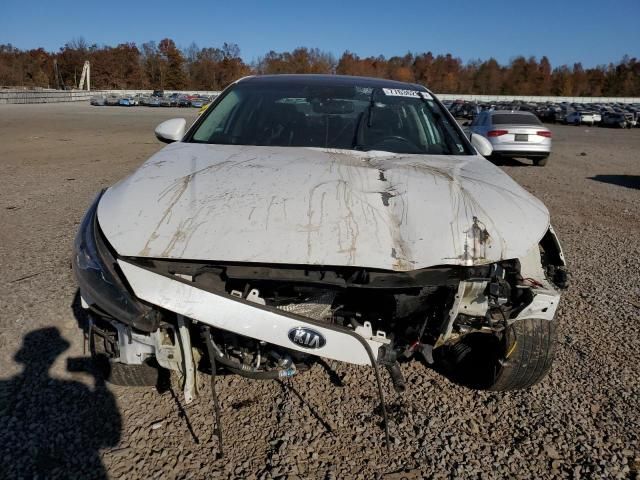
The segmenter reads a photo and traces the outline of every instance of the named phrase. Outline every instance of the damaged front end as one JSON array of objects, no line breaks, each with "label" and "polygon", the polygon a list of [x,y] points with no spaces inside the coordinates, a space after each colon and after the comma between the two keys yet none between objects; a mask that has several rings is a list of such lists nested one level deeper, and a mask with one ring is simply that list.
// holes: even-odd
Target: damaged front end
[{"label": "damaged front end", "polygon": [[84,306],[95,310],[97,315],[117,320],[130,328],[149,333],[157,330],[160,318],[156,309],[149,305],[144,304],[131,293],[120,271],[116,261],[117,255],[112,249],[100,231],[97,220],[97,206],[104,192],[100,192],[96,197],[82,220],[74,242],[74,247],[71,264]]},{"label": "damaged front end", "polygon": [[[487,334],[500,340],[502,361],[514,350],[506,331],[514,324],[531,318],[552,323],[567,278],[563,253],[551,226],[540,242],[523,257],[480,265],[445,265],[403,272],[368,268],[192,261],[118,256],[101,232],[96,216],[96,201],[83,220],[76,242],[72,266],[79,285],[83,306],[90,310],[89,338],[93,349],[97,342],[113,363],[127,365],[141,365],[153,361],[163,368],[179,371],[184,382],[185,400],[190,403],[197,395],[196,370],[203,370],[215,377],[217,366],[252,379],[274,379],[290,377],[309,367],[319,357],[374,367],[381,397],[378,366],[385,366],[397,391],[406,389],[399,362],[419,355],[427,364],[434,364],[434,350],[462,342],[468,335]],[[480,225],[471,236],[484,241]]]},{"label": "damaged front end", "polygon": [[[96,217],[97,200],[87,213],[76,239],[73,267],[84,303],[96,316],[111,323],[119,334],[111,349],[121,363],[139,363],[154,355],[162,367],[185,369],[179,347],[200,335],[187,335],[196,322],[211,327],[224,354],[220,360],[237,362],[228,366],[240,372],[257,372],[273,367],[279,370],[311,355],[357,364],[369,364],[372,357],[389,368],[398,389],[403,384],[396,367],[397,360],[419,354],[429,363],[433,363],[432,349],[456,342],[469,333],[499,334],[513,322],[527,318],[553,319],[560,297],[558,290],[566,287],[566,273],[563,253],[551,226],[539,244],[522,258],[474,266],[449,265],[402,272],[354,267],[332,267],[189,261],[132,257],[119,259],[101,233]],[[188,325],[181,328],[178,317]],[[200,345],[204,357],[207,346]]]},{"label": "damaged front end", "polygon": [[323,267],[217,263],[135,258],[120,259],[119,265],[136,296],[165,310],[213,328],[215,342],[224,353],[219,360],[238,362],[231,367],[239,373],[269,369],[268,359],[276,360],[272,367],[281,370],[283,358],[287,358],[286,366],[304,362],[312,355],[355,364],[370,364],[371,356],[389,369],[397,389],[402,389],[403,383],[396,361],[418,355],[433,364],[432,349],[456,342],[469,333],[486,333],[499,335],[513,322],[527,318],[553,319],[560,295],[558,289],[567,286],[562,253],[550,240],[556,237],[550,229],[542,243],[523,258],[473,267],[445,266],[406,272],[393,272],[351,267]]},{"label": "damaged front end", "polygon": [[[494,354],[499,362],[497,369],[509,372],[510,364],[529,362],[525,357],[518,360],[518,326],[536,322],[553,323],[562,288],[567,288],[567,277],[564,256],[554,231],[550,226],[540,242],[519,258],[489,262],[485,250],[491,239],[484,225],[475,218],[472,227],[464,233],[464,256],[462,264],[442,265],[406,271],[359,267],[180,260],[118,255],[102,232],[96,215],[100,195],[86,214],[77,236],[72,264],[83,305],[91,313],[87,332],[92,352],[106,355],[114,366],[142,367],[150,363],[179,372],[183,380],[185,400],[189,403],[198,395],[196,373],[200,369],[215,377],[217,367],[253,379],[287,378],[309,367],[319,357],[374,367],[381,399],[382,392],[378,369],[385,366],[397,391],[406,389],[399,363],[416,356],[433,365],[435,352],[464,344],[466,339],[479,335],[496,340]],[[528,387],[547,373],[553,353],[539,352],[550,361],[519,383],[510,378],[496,382],[502,389]]]}]

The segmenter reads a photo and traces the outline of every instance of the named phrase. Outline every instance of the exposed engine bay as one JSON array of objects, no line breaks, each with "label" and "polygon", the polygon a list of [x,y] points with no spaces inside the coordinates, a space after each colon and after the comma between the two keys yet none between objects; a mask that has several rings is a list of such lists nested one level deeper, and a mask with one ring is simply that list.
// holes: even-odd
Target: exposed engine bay
[{"label": "exposed engine bay", "polygon": [[[93,219],[95,248],[105,259],[113,258],[113,263],[104,263],[102,276],[108,271],[113,285],[123,282],[116,297],[117,301],[136,313],[128,323],[122,316],[118,320],[91,300],[92,289],[83,289],[83,304],[94,313],[88,334],[93,349],[97,343],[111,360],[126,365],[141,365],[151,360],[161,367],[178,371],[183,381],[185,400],[189,403],[198,395],[196,377],[197,369],[209,373],[213,383],[219,365],[232,373],[259,380],[286,378],[308,368],[321,357],[374,367],[388,435],[383,396],[378,366],[386,367],[396,391],[402,392],[406,386],[399,362],[418,356],[427,364],[434,364],[434,350],[444,346],[454,345],[470,334],[488,334],[497,339],[507,357],[515,347],[506,333],[511,324],[529,319],[553,322],[561,290],[568,285],[563,253],[551,226],[538,244],[521,258],[473,266],[447,265],[403,272],[356,267],[332,267],[189,261],[133,257],[119,258],[104,239]],[[76,258],[76,274],[81,275],[100,271]]]},{"label": "exposed engine bay", "polygon": [[[190,332],[189,343],[205,357],[207,345],[199,331],[199,323],[210,326],[216,359],[233,372],[254,378],[275,378],[291,375],[313,362],[313,356],[323,356],[353,363],[370,363],[366,355],[358,357],[357,346],[341,350],[341,356],[332,355],[333,332],[366,340],[377,363],[386,366],[397,390],[404,390],[404,383],[397,361],[418,355],[429,364],[433,363],[433,349],[457,342],[467,334],[480,332],[499,336],[509,324],[528,315],[553,318],[559,295],[556,289],[565,288],[567,280],[563,259],[551,229],[542,240],[538,250],[522,260],[511,260],[475,267],[446,266],[407,272],[390,272],[348,267],[333,268],[191,262],[147,259],[129,259],[120,263],[135,293],[143,299],[160,306],[160,330],[179,331],[178,316]],[[279,318],[293,319],[297,327],[285,328],[288,339],[271,343],[258,324],[220,324],[171,304],[162,305],[162,298],[147,297],[138,288],[139,284],[149,285],[149,280],[140,281],[126,269],[131,269],[155,279],[213,294],[215,299],[238,300],[243,322],[248,313],[258,317],[264,312]],[[163,361],[164,355],[156,353],[160,366],[183,370],[176,362]],[[191,298],[193,294],[171,295],[171,298]],[[172,332],[162,338],[179,338],[181,334]],[[210,303],[207,308],[214,311],[221,306]],[[206,305],[200,298],[190,302]],[[155,344],[158,353],[163,347]]]}]

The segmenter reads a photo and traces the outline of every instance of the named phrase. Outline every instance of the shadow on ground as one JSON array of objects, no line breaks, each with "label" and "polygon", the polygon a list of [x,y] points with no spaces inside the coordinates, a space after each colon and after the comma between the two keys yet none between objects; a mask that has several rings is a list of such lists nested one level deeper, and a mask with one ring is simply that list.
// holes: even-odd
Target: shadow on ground
[{"label": "shadow on ground", "polygon": [[530,160],[518,159],[511,157],[491,156],[488,160],[492,162],[494,165],[498,166],[521,167],[528,167],[532,166],[532,162]]},{"label": "shadow on ground", "polygon": [[591,180],[615,185],[635,189],[640,189],[640,175],[596,175],[592,177],[587,177]]},{"label": "shadow on ground", "polygon": [[57,328],[42,328],[26,334],[21,347],[14,357],[15,361],[23,366],[23,372],[7,380],[0,380],[0,478],[108,478],[99,454],[99,449],[116,446],[120,439],[122,422],[114,397],[106,387],[102,378],[94,369],[89,357],[67,359],[67,370],[71,372],[85,372],[94,376],[95,386],[91,388],[80,382],[58,379],[50,376],[49,371],[55,360],[69,348],[69,344],[60,334]]}]

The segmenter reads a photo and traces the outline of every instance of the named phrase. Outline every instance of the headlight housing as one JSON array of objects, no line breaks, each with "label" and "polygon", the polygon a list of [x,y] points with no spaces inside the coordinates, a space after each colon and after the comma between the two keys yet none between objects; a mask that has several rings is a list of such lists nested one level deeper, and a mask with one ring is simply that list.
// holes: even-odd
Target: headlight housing
[{"label": "headlight housing", "polygon": [[84,216],[74,242],[74,249],[72,261],[72,268],[83,298],[91,307],[139,330],[151,332],[158,328],[159,320],[158,312],[135,298],[126,284],[123,280],[116,261],[100,231],[97,220],[97,207],[103,191],[96,198]]}]

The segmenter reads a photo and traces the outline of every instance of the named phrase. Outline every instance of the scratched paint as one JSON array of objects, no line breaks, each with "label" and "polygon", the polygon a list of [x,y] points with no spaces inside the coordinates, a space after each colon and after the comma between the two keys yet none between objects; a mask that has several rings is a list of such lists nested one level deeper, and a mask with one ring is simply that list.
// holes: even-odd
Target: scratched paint
[{"label": "scratched paint", "polygon": [[405,271],[437,265],[473,265],[522,256],[541,239],[549,224],[549,214],[543,205],[502,171],[479,156],[400,155],[383,152],[362,152],[324,149],[191,144],[175,143],[164,148],[130,176],[108,190],[100,202],[98,216],[101,228],[120,255],[200,260],[371,267],[399,271]]}]

